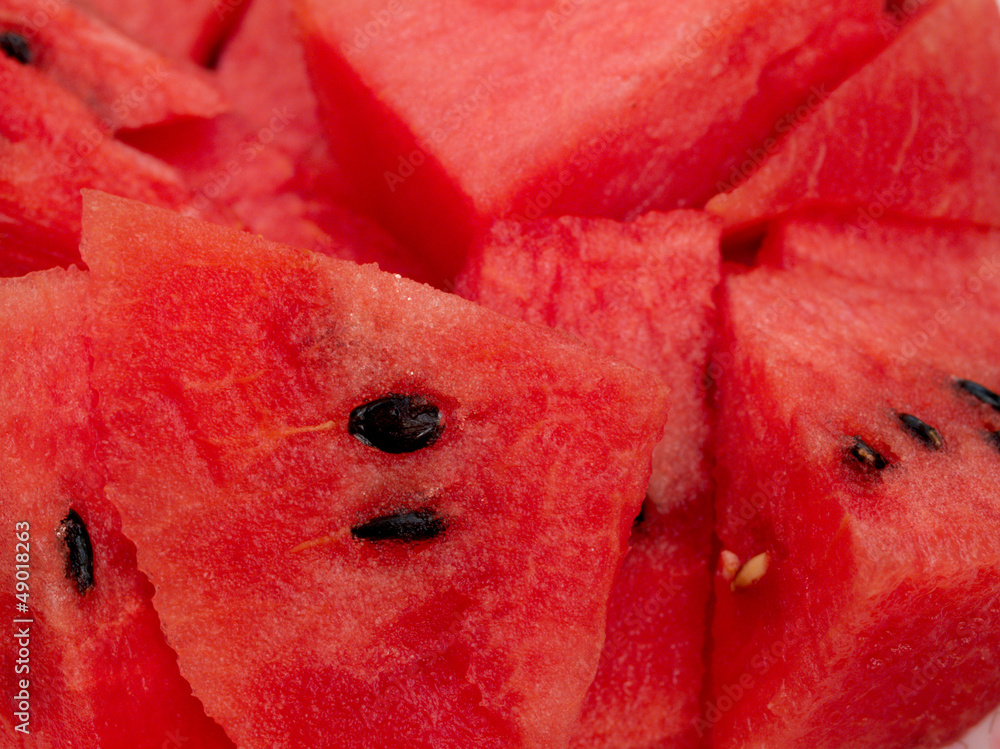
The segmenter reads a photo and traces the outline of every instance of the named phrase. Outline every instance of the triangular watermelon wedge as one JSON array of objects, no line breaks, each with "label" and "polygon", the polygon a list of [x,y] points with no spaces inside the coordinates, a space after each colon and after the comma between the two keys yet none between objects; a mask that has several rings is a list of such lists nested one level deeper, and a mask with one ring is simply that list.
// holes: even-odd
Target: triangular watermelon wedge
[{"label": "triangular watermelon wedge", "polygon": [[94,275],[94,381],[108,438],[111,477],[107,489],[156,589],[154,603],[195,695],[241,747],[564,747],[597,667],[608,595],[649,476],[650,454],[665,421],[666,393],[660,380],[538,328],[517,323],[463,300],[367,267],[325,258],[109,196],[86,194],[84,253]]},{"label": "triangular watermelon wedge", "polygon": [[887,43],[877,27],[888,22],[883,1],[841,0],[820,4],[798,0],[714,0],[697,4],[645,0],[626,3],[440,1],[416,7],[403,2],[299,0],[303,40],[327,135],[392,231],[421,252],[449,279],[459,270],[471,237],[497,219],[574,215],[632,218],[650,210],[700,206],[717,191],[713,186],[803,103],[839,83]]},{"label": "triangular watermelon wedge", "polygon": [[1000,207],[1000,13],[995,0],[937,0],[873,61],[795,121],[797,125],[780,144],[777,140],[735,169],[707,207],[723,217],[728,228],[747,231],[760,221],[807,201],[836,202],[854,207],[853,225],[869,224],[892,210],[919,217],[960,219],[996,225]]},{"label": "triangular watermelon wedge", "polygon": [[26,48],[22,63],[39,71],[76,96],[95,112],[105,134],[124,128],[136,128],[184,117],[212,117],[226,108],[222,95],[204,72],[191,64],[170,60],[143,46],[80,8],[68,3],[53,3],[42,0],[1,0],[0,5],[0,32],[17,36]]},{"label": "triangular watermelon wedge", "polygon": [[201,217],[230,222],[234,219],[207,199],[194,205],[196,197],[178,172],[159,160],[130,148],[103,130],[99,119],[83,102],[38,71],[0,55],[0,95],[19,106],[0,108],[0,275],[15,275],[38,269],[79,262],[80,188],[85,187],[108,190],[144,202],[177,209],[186,208]]},{"label": "triangular watermelon wedge", "polygon": [[6,529],[0,548],[9,563],[0,567],[0,605],[12,628],[0,645],[0,686],[5,696],[5,709],[0,716],[3,747],[79,749],[160,749],[165,746],[183,746],[189,749],[235,749],[218,726],[209,720],[178,671],[176,656],[165,643],[151,602],[152,586],[137,569],[134,547],[122,536],[117,511],[105,498],[89,375],[89,346],[84,329],[89,285],[86,272],[54,270],[21,278],[0,280],[0,490],[0,520]]},{"label": "triangular watermelon wedge", "polygon": [[679,211],[649,214],[631,223],[568,217],[527,222],[500,221],[476,244],[456,291],[515,319],[552,326],[599,349],[661,376],[671,389],[670,427],[654,451],[652,476],[641,516],[634,522],[629,551],[613,588],[601,661],[570,746],[580,749],[613,749],[644,746],[694,747],[700,740],[693,722],[698,714],[704,672],[702,656],[710,589],[711,525],[711,481],[706,451],[710,422],[703,385],[714,316],[712,293],[719,280],[719,225],[703,212]]},{"label": "triangular watermelon wedge", "polygon": [[700,721],[717,746],[901,747],[934,747],[956,738],[1000,702],[1000,494],[1000,396],[1000,348],[989,331],[1000,329],[1000,314],[970,300],[957,310],[944,295],[926,291],[909,295],[816,272],[778,272],[765,268],[728,279],[719,309],[724,322],[718,351],[717,530],[724,551],[717,575],[713,644],[713,693]]},{"label": "triangular watermelon wedge", "polygon": [[[856,214],[853,209],[814,206],[785,214],[771,223],[758,256],[760,264],[787,269],[817,267],[830,273],[903,291],[946,295],[947,305],[941,313],[973,303],[999,309],[1000,295],[996,293],[996,281],[1000,276],[1000,228],[975,225],[964,221],[924,220],[889,215],[877,222],[853,223]],[[912,272],[900,272],[903,267]]]},{"label": "triangular watermelon wedge", "polygon": [[143,0],[75,0],[77,4],[89,9],[133,38],[165,55],[179,59],[188,59],[210,66],[227,36],[240,21],[249,0],[178,0],[168,3],[150,3]]}]

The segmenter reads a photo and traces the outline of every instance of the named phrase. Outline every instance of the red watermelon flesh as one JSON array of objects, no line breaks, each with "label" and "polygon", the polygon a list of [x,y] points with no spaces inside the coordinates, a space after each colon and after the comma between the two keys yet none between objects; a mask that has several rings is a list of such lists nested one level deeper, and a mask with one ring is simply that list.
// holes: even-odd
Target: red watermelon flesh
[{"label": "red watermelon flesh", "polygon": [[372,219],[341,201],[343,193],[324,179],[334,165],[304,155],[305,163],[297,163],[276,139],[294,119],[290,109],[275,110],[269,124],[255,129],[241,114],[228,114],[210,120],[173,123],[125,135],[126,142],[180,170],[196,195],[181,212],[194,216],[216,203],[226,206],[250,232],[278,242],[347,260],[364,263],[376,262],[381,269],[423,282],[433,280],[435,276]]},{"label": "red watermelon flesh", "polygon": [[73,0],[74,4],[85,7],[148,47],[173,58],[189,59],[201,64],[211,63],[220,46],[238,23],[249,0],[173,0],[161,3],[144,0]]},{"label": "red watermelon flesh", "polygon": [[877,24],[886,18],[882,1],[846,0],[834,3],[716,1],[694,5],[648,1],[611,5],[603,3],[482,3],[454,0],[410,6],[404,2],[300,0],[306,55],[333,145],[343,144],[345,161],[395,233],[433,259],[445,275],[456,273],[472,235],[496,218],[571,215],[633,217],[648,209],[702,205],[715,191],[716,182],[784,117],[811,94],[843,79],[885,43]]},{"label": "red watermelon flesh", "polygon": [[961,219],[995,225],[1000,208],[1000,12],[994,0],[943,0],[906,29],[888,49],[837,90],[788,135],[787,139],[747,171],[749,180],[738,174],[729,186],[737,189],[712,199],[708,208],[724,217],[728,227],[745,227],[808,200],[838,202],[860,207],[860,220],[869,222],[893,210],[920,217]]},{"label": "red watermelon flesh", "polygon": [[165,164],[124,144],[104,133],[96,116],[72,95],[35,70],[0,55],[0,93],[5,101],[18,101],[18,106],[0,108],[0,274],[15,275],[31,270],[79,262],[80,187],[97,187],[146,202],[172,208],[190,208],[201,216],[226,222],[228,215],[209,202],[192,207],[193,195],[179,173]]},{"label": "red watermelon flesh", "polygon": [[317,116],[317,102],[309,80],[302,48],[298,41],[291,4],[283,0],[253,0],[237,31],[224,49],[218,68],[218,80],[237,110],[257,128],[268,127],[276,112],[284,112],[288,123],[277,135],[275,144],[297,160],[308,153],[322,137]]},{"label": "red watermelon flesh", "polygon": [[[195,694],[241,747],[564,747],[597,665],[608,595],[647,481],[650,454],[663,426],[667,392],[652,376],[444,293],[362,266],[339,262],[123,200],[88,193],[84,253],[95,274],[95,383],[107,432],[112,476],[107,489],[156,589],[154,602]],[[415,414],[420,406],[428,442],[402,441],[403,453],[389,452],[403,423],[385,408]],[[350,434],[350,425],[375,440],[368,445]]]},{"label": "red watermelon flesh", "polygon": [[[774,747],[934,747],[954,739],[1000,701],[1000,509],[996,488],[1000,475],[1000,413],[959,386],[958,378],[1000,388],[1000,362],[993,337],[980,334],[1000,324],[998,313],[971,303],[931,334],[945,297],[926,293],[907,295],[823,274],[761,270],[728,279],[719,312],[724,322],[717,354],[717,532],[726,554],[717,573],[713,644],[713,694],[698,724],[718,746]],[[929,335],[916,350],[908,349],[907,340]],[[921,419],[906,428],[900,414]]]},{"label": "red watermelon flesh", "polygon": [[[88,281],[83,272],[55,270],[0,282],[0,427],[0,473],[0,519],[11,532],[4,535],[3,552],[11,563],[3,566],[4,611],[10,613],[21,639],[5,638],[0,654],[3,689],[9,700],[23,691],[27,695],[25,717],[4,709],[0,724],[12,746],[93,749],[159,749],[173,740],[202,749],[234,749],[219,728],[207,718],[178,671],[175,654],[166,645],[150,602],[151,586],[137,570],[134,548],[121,534],[117,512],[104,497],[92,408],[94,397],[88,378],[89,347],[84,333]],[[81,523],[93,550],[90,565],[68,551],[79,547]],[[65,521],[76,513],[72,526]]]},{"label": "red watermelon flesh", "polygon": [[759,256],[760,263],[787,269],[791,268],[817,266],[831,273],[905,291],[946,295],[949,307],[961,307],[969,303],[997,308],[1000,298],[995,292],[996,279],[1000,274],[1000,229],[944,220],[919,220],[898,216],[884,218],[879,221],[861,221],[857,209],[814,208],[790,212],[775,220],[770,227]]},{"label": "red watermelon flesh", "polygon": [[706,215],[690,211],[648,215],[630,224],[594,219],[561,218],[525,223],[501,220],[476,246],[456,288],[459,294],[512,317],[554,328],[662,377],[672,390],[669,429],[654,452],[653,470],[642,520],[637,523],[610,601],[607,637],[596,679],[572,745],[579,747],[693,746],[698,742],[691,723],[697,715],[703,672],[702,653],[709,588],[711,509],[709,471],[705,454],[709,425],[703,382],[714,312],[711,294],[719,279],[719,228]]},{"label": "red watermelon flesh", "polygon": [[68,4],[33,0],[3,0],[0,4],[0,33],[14,33],[27,42],[30,58],[29,64],[78,97],[97,114],[105,133],[124,128],[136,128],[181,117],[211,117],[223,111],[225,104],[217,88],[196,67],[171,61],[137,43],[81,9]]}]

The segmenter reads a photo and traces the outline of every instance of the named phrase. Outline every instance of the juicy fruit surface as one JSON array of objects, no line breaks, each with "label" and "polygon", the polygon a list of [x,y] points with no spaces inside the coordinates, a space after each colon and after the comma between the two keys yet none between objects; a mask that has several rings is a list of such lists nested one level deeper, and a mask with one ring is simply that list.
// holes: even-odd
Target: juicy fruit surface
[{"label": "juicy fruit surface", "polygon": [[[33,270],[79,261],[80,188],[104,189],[149,203],[174,208],[191,208],[192,194],[179,174],[165,164],[128,147],[104,132],[96,115],[77,98],[39,72],[4,56],[0,56],[0,88],[6,100],[17,101],[19,106],[0,109],[0,144],[4,148],[0,171],[0,275],[17,275]],[[213,205],[207,204],[194,212],[222,220]]]},{"label": "juicy fruit surface", "polygon": [[[89,352],[83,331],[88,277],[79,271],[56,271],[0,282],[0,362],[4,376],[0,381],[0,466],[4,479],[0,487],[0,519],[11,531],[4,539],[3,550],[9,560],[19,553],[27,557],[26,597],[15,600],[15,567],[5,567],[2,573],[4,609],[14,613],[16,604],[27,604],[16,627],[29,635],[24,641],[7,640],[0,651],[3,693],[13,698],[27,680],[30,709],[15,724],[25,724],[28,733],[15,732],[8,709],[0,719],[6,738],[23,747],[57,746],[84,749],[158,749],[173,737],[184,737],[186,746],[202,749],[233,749],[221,730],[207,718],[177,670],[176,656],[165,644],[150,600],[152,589],[136,567],[134,548],[121,534],[117,511],[103,496],[87,364]],[[16,540],[15,529],[25,536]],[[29,655],[19,655],[21,645]]]},{"label": "juicy fruit surface", "polygon": [[[847,209],[814,208],[806,211],[794,211],[778,220],[770,227],[759,257],[760,263],[786,269],[816,266],[830,273],[904,291],[945,296],[946,307],[961,307],[968,303],[981,304],[996,310],[1000,297],[994,290],[1000,270],[1000,229],[973,225],[963,222],[909,219],[904,217],[887,217],[878,222],[855,223],[857,212]],[[916,272],[900,273],[901,268],[916,269]],[[932,267],[932,273],[919,270]]]},{"label": "juicy fruit surface", "polygon": [[[878,288],[815,273],[759,271],[727,280],[723,309],[726,321],[716,360],[720,372],[716,454],[718,458],[717,528],[721,544],[742,562],[764,552],[770,556],[763,577],[742,587],[732,574],[717,573],[713,647],[713,697],[703,717],[717,745],[834,747],[867,746],[931,747],[954,738],[1000,700],[1000,557],[995,542],[1000,516],[995,487],[1000,474],[1000,453],[991,435],[1000,425],[1000,413],[956,387],[956,377],[1000,385],[993,342],[960,332],[998,323],[994,311],[969,305],[914,352],[906,345],[932,326],[942,297],[892,295]],[[939,449],[901,424],[900,414],[915,415],[939,432],[944,443]]]},{"label": "juicy fruit surface", "polygon": [[708,466],[705,457],[709,420],[702,384],[713,323],[712,291],[719,279],[719,228],[698,211],[680,211],[668,214],[650,214],[628,225],[608,220],[564,218],[527,223],[499,222],[477,245],[457,286],[458,293],[514,318],[551,326],[603,351],[662,376],[672,392],[668,430],[654,452],[653,470],[642,514],[633,527],[630,548],[610,596],[606,643],[572,746],[582,747],[694,746],[699,741],[691,724],[697,712],[703,674],[702,653],[710,581],[708,571],[711,528]]},{"label": "juicy fruit surface", "polygon": [[718,196],[709,203],[709,209],[722,215],[729,226],[752,223],[810,199],[857,205],[860,220],[871,220],[891,209],[926,218],[952,218],[995,225],[1000,191],[1000,135],[994,125],[1000,115],[1000,13],[995,0],[942,0],[913,22],[882,54],[828,97],[770,155],[766,153],[758,170],[731,193]]},{"label": "juicy fruit surface", "polygon": [[104,131],[115,131],[121,128],[136,128],[181,117],[211,117],[223,111],[224,103],[218,91],[202,72],[164,58],[103,23],[82,9],[68,4],[54,4],[38,0],[3,0],[0,4],[0,33],[15,33],[25,40],[30,59],[23,63],[38,70],[87,104],[102,123]]},{"label": "juicy fruit surface", "polygon": [[[331,261],[109,197],[89,197],[84,249],[96,282],[95,380],[112,445],[110,496],[122,509],[123,527],[136,541],[140,565],[156,585],[155,603],[193,691],[240,746],[558,746],[565,741],[597,665],[608,592],[648,475],[649,454],[663,424],[666,393],[653,377],[444,294],[367,268]],[[433,445],[399,456],[365,445],[347,430],[352,410],[391,393],[420,395],[440,408],[443,431]],[[372,541],[357,537],[360,529],[428,522],[436,516],[445,528],[421,541]],[[131,242],[135,235],[147,239],[143,251]]]},{"label": "juicy fruit surface", "polygon": [[726,1],[698,5],[646,2],[615,6],[580,4],[554,9],[543,3],[494,4],[452,0],[415,8],[400,2],[330,3],[308,0],[300,3],[307,57],[334,148],[346,133],[347,161],[398,233],[428,254],[445,274],[455,274],[472,234],[496,217],[517,216],[532,219],[545,215],[634,216],[646,209],[702,205],[728,170],[727,160],[740,158],[816,86],[841,80],[885,42],[876,29],[883,3],[859,0],[822,4],[793,2],[736,4]]},{"label": "juicy fruit surface", "polygon": [[239,20],[248,0],[178,0],[168,3],[137,2],[133,0],[77,0],[80,4],[150,48],[177,59],[190,59],[199,63],[210,63],[220,43]]}]

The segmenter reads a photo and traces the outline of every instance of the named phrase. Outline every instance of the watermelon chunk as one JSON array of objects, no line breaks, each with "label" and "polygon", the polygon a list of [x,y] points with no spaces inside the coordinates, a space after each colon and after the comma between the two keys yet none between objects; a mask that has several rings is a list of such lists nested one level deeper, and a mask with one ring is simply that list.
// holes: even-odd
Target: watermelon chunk
[{"label": "watermelon chunk", "polygon": [[825,3],[716,0],[695,5],[649,1],[609,5],[605,3],[487,3],[453,0],[410,6],[403,2],[301,0],[300,5],[307,59],[333,146],[343,145],[345,162],[381,211],[379,215],[400,238],[427,254],[447,277],[456,273],[473,234],[497,218],[572,215],[629,217],[649,209],[699,206],[716,192],[714,185],[789,112],[813,94],[840,81],[886,44],[878,25],[887,18],[882,1],[853,0]]},{"label": "watermelon chunk", "polygon": [[997,312],[973,303],[952,311],[945,327],[937,319],[947,300],[930,292],[908,295],[824,274],[759,270],[727,279],[720,311],[724,323],[718,352],[717,531],[724,551],[717,574],[713,643],[713,694],[698,725],[719,746],[934,747],[955,739],[1000,701],[1000,506],[996,488],[1000,475],[1000,415],[980,386],[1000,388],[1000,364],[994,339],[979,334],[1000,324]]},{"label": "watermelon chunk", "polygon": [[853,224],[868,224],[892,210],[920,217],[941,217],[996,225],[1000,207],[1000,11],[995,0],[941,0],[905,30],[888,49],[816,107],[783,141],[720,187],[736,188],[711,200],[709,209],[724,217],[728,228],[747,231],[751,225],[805,201],[837,202],[857,207]]},{"label": "watermelon chunk", "polygon": [[17,107],[0,107],[0,275],[16,275],[32,270],[79,262],[80,187],[97,187],[152,204],[173,208],[189,208],[198,215],[224,222],[232,219],[209,201],[194,207],[195,198],[179,173],[157,160],[123,144],[103,131],[97,117],[79,100],[39,72],[0,55],[0,91],[5,101],[17,101]]},{"label": "watermelon chunk", "polygon": [[26,45],[29,65],[79,97],[97,116],[105,133],[124,128],[135,128],[183,117],[211,117],[225,110],[225,104],[217,88],[196,67],[171,61],[142,46],[84,11],[66,3],[55,3],[42,0],[3,0],[0,4],[0,33],[17,35]]},{"label": "watermelon chunk", "polygon": [[107,432],[112,476],[107,489],[156,589],[154,603],[195,695],[241,747],[564,747],[597,666],[608,595],[647,481],[651,450],[660,436],[666,408],[666,390],[655,377],[449,295],[364,266],[334,261],[124,200],[89,193],[83,251],[95,277],[94,379]]},{"label": "watermelon chunk", "polygon": [[210,120],[175,123],[127,134],[124,141],[178,169],[196,194],[182,212],[194,217],[218,204],[230,209],[248,230],[272,240],[354,262],[377,263],[381,269],[423,282],[434,280],[435,274],[370,218],[342,202],[345,194],[325,179],[336,166],[307,154],[300,164],[280,144],[281,132],[295,119],[290,110],[275,110],[268,124],[256,129],[241,114],[228,114]]},{"label": "watermelon chunk", "polygon": [[[831,273],[899,290],[946,296],[949,305],[961,307],[969,303],[997,308],[996,280],[1000,273],[1000,229],[953,221],[917,220],[895,216],[858,225],[850,223],[857,213],[851,209],[817,208],[787,213],[772,223],[758,257],[761,263],[781,268],[817,267]],[[918,272],[901,273],[900,268],[913,268]]]},{"label": "watermelon chunk", "polygon": [[84,330],[88,281],[83,272],[56,270],[24,278],[0,280],[0,470],[0,520],[9,531],[0,545],[9,562],[0,569],[1,599],[18,637],[6,637],[0,647],[0,685],[8,701],[0,719],[5,746],[122,749],[159,749],[173,740],[198,749],[234,749],[219,727],[209,720],[179,673],[174,652],[166,645],[150,602],[150,583],[137,571],[134,548],[121,534],[117,512],[104,496],[88,373],[89,349]]},{"label": "watermelon chunk", "polygon": [[284,113],[284,126],[275,135],[275,144],[295,159],[301,158],[310,152],[322,138],[318,119],[316,98],[311,86],[302,49],[298,42],[291,4],[283,0],[254,0],[236,33],[226,46],[218,65],[218,80],[237,110],[256,128],[268,127],[276,113]]},{"label": "watermelon chunk", "polygon": [[73,2],[89,9],[133,38],[164,55],[179,59],[190,59],[197,63],[211,65],[228,35],[238,24],[248,4],[248,0],[174,0],[168,3],[152,3],[145,0],[73,0]]},{"label": "watermelon chunk", "polygon": [[659,376],[671,387],[671,425],[654,452],[653,471],[642,518],[635,523],[626,560],[616,580],[609,606],[607,637],[596,677],[571,745],[578,747],[696,746],[699,741],[692,724],[698,714],[703,672],[702,656],[710,582],[711,493],[705,450],[710,427],[703,383],[713,323],[712,292],[719,279],[719,228],[706,215],[689,210],[666,214],[649,214],[628,225],[608,220],[564,218],[522,223],[501,220],[476,246],[456,288],[459,294],[515,318],[553,327]]}]

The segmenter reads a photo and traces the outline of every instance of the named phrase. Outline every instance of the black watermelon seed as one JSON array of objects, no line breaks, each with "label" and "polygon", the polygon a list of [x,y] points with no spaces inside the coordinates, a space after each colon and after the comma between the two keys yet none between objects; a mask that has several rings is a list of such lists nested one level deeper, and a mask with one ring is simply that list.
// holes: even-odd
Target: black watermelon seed
[{"label": "black watermelon seed", "polygon": [[68,551],[65,571],[66,577],[74,583],[79,594],[83,595],[93,588],[95,583],[93,550],[89,534],[84,521],[75,510],[71,509],[60,525],[59,534]]},{"label": "black watermelon seed", "polygon": [[353,409],[349,417],[348,432],[363,443],[387,453],[396,454],[413,452],[433,444],[443,432],[440,410],[423,396],[412,395],[389,394]]},{"label": "black watermelon seed", "polygon": [[1000,431],[995,431],[988,434],[988,439],[993,445],[997,450],[1000,450]]},{"label": "black watermelon seed", "polygon": [[421,509],[396,513],[375,518],[352,528],[351,533],[356,538],[368,541],[391,541],[414,542],[430,540],[446,531],[446,522],[432,509]]},{"label": "black watermelon seed", "polygon": [[886,468],[889,465],[883,456],[859,437],[854,436],[854,443],[848,452],[856,460],[865,467],[880,471]]},{"label": "black watermelon seed", "polygon": [[1000,411],[1000,395],[975,382],[963,379],[959,379],[956,383],[958,387],[975,397],[982,402],[990,406],[996,410]]},{"label": "black watermelon seed", "polygon": [[906,413],[899,413],[898,417],[907,430],[922,441],[929,447],[933,449],[940,449],[943,445],[943,439],[939,431],[926,423],[917,417]]},{"label": "black watermelon seed", "polygon": [[33,54],[28,40],[22,35],[12,31],[0,33],[0,48],[6,56],[22,64],[30,65],[33,59]]}]

